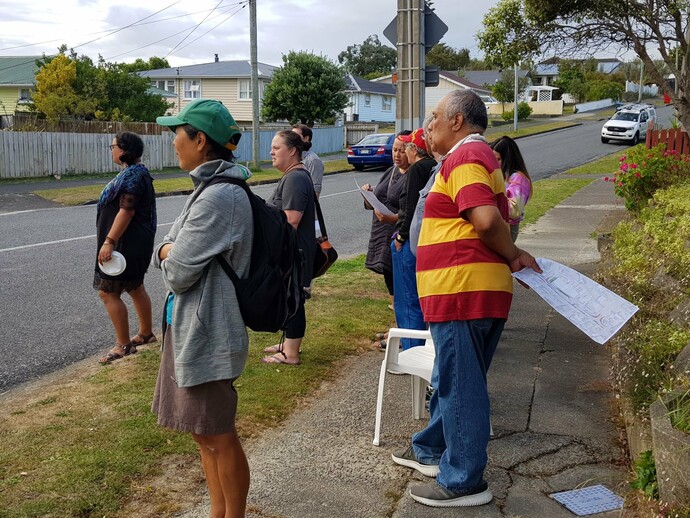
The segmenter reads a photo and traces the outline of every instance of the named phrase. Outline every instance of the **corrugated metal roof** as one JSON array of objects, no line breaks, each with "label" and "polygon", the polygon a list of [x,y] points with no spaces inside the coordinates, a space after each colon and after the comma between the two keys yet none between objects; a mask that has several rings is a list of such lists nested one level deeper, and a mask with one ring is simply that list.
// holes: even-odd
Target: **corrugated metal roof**
[{"label": "corrugated metal roof", "polygon": [[[151,78],[173,78],[177,77],[200,78],[206,77],[221,78],[236,78],[251,77],[251,63],[247,60],[240,61],[222,61],[161,69],[144,71],[139,72],[140,75]],[[263,63],[258,63],[258,73],[259,77],[270,78],[278,67]]]},{"label": "corrugated metal roof", "polygon": [[451,81],[459,84],[463,86],[468,89],[472,90],[476,92],[487,93],[491,92],[487,89],[464,78],[459,76],[455,73],[447,71],[440,71],[439,75]]},{"label": "corrugated metal roof", "polygon": [[381,94],[386,95],[396,95],[396,88],[394,84],[375,82],[369,81],[359,77],[349,74],[346,77],[346,82],[348,85],[347,91],[356,91]]},{"label": "corrugated metal roof", "polygon": [[558,75],[558,70],[559,68],[557,64],[550,64],[544,65],[539,63],[536,67],[536,72],[537,76],[543,76],[554,75],[552,76]]},{"label": "corrugated metal roof", "polygon": [[0,85],[8,86],[32,86],[35,82],[35,78],[38,68],[35,63],[37,59],[42,59],[43,56],[0,56]]}]

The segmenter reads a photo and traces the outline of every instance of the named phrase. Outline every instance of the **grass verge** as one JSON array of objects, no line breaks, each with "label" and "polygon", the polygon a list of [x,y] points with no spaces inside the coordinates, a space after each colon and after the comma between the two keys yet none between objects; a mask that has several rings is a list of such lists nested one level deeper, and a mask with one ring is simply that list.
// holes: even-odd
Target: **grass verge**
[{"label": "grass verge", "polygon": [[[3,443],[0,458],[0,517],[44,516],[115,516],[130,499],[149,500],[149,516],[159,516],[176,510],[167,507],[176,497],[164,498],[165,484],[158,490],[140,481],[158,476],[165,459],[172,457],[196,459],[196,448],[190,436],[159,428],[149,410],[160,356],[156,346],[108,367],[95,368],[85,377],[49,385],[29,400],[3,406],[0,416],[0,435]],[[340,261],[317,283],[314,296],[307,304],[308,329],[302,365],[298,368],[265,365],[260,362],[263,348],[278,342],[278,335],[251,333],[249,357],[245,371],[236,384],[239,394],[238,431],[246,438],[278,424],[309,394],[322,382],[339,374],[339,360],[369,346],[369,336],[392,325],[392,313],[387,309],[388,297],[381,278],[365,269],[361,258]],[[145,488],[138,494],[136,486]]]},{"label": "grass verge", "polygon": [[[158,428],[149,409],[159,361],[158,348],[152,347],[111,366],[91,370],[58,383],[51,383],[30,395],[5,403],[0,411],[0,437],[4,443],[0,455],[0,517],[59,516],[168,516],[182,510],[182,494],[191,494],[201,481],[195,446],[189,435]],[[304,363],[298,368],[260,364],[263,348],[276,342],[279,337],[268,334],[250,333],[250,351],[246,369],[236,384],[239,393],[238,430],[245,439],[279,424],[324,381],[337,376],[341,358],[365,351],[374,332],[385,330],[392,324],[392,313],[387,309],[388,297],[381,278],[363,268],[363,257],[337,262],[325,276],[317,282],[314,296],[307,305],[308,328],[305,343]],[[530,203],[526,222],[533,222],[551,208],[591,181],[586,179],[558,179],[535,182],[535,197]],[[175,486],[174,479],[183,479],[186,487]],[[175,475],[165,472],[169,467]]]},{"label": "grass verge", "polygon": [[[97,200],[104,186],[113,175],[105,176],[103,184],[77,187],[68,187],[61,189],[52,189],[38,190],[32,193],[47,200],[69,206],[80,205]],[[186,176],[181,178],[173,178],[157,179],[154,184],[157,193],[161,194],[191,191],[193,187],[191,179]],[[266,182],[278,180],[282,173],[275,168],[269,168],[253,174],[250,184]],[[352,169],[345,159],[324,162],[325,174]]]},{"label": "grass verge", "polygon": [[566,174],[608,174],[612,175],[619,167],[621,157],[627,154],[627,148],[624,150],[615,152],[607,156],[584,164],[566,171]]},{"label": "grass verge", "polygon": [[512,131],[512,125],[502,125],[488,128],[485,134],[488,140],[490,141],[500,136],[506,135],[512,138],[517,138],[571,127],[579,125],[579,122],[565,121],[559,121],[555,122],[549,122],[541,124],[531,125],[522,128],[518,127],[518,131]]},{"label": "grass verge", "polygon": [[593,179],[578,179],[561,178],[557,179],[545,179],[534,182],[533,189],[533,195],[526,207],[525,217],[522,224],[527,224],[534,223],[553,207],[579,190],[593,181]]}]

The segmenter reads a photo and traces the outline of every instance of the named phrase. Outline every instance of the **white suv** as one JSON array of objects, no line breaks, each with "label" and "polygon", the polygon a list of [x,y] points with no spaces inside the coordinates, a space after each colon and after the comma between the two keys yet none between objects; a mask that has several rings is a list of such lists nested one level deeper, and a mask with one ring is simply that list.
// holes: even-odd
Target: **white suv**
[{"label": "white suv", "polygon": [[607,143],[611,140],[618,140],[627,141],[634,145],[638,143],[641,138],[645,138],[648,130],[653,129],[656,119],[656,110],[652,105],[644,104],[632,104],[621,107],[603,126],[601,132],[601,143]]}]

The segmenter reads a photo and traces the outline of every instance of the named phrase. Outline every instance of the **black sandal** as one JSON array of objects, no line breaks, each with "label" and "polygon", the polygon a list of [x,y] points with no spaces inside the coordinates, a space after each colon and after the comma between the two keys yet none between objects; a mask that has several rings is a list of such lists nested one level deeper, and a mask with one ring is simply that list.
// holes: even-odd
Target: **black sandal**
[{"label": "black sandal", "polygon": [[131,341],[130,343],[135,346],[145,345],[147,344],[154,343],[158,341],[156,336],[152,333],[148,335],[142,335],[137,333]]},{"label": "black sandal", "polygon": [[116,344],[116,347],[120,348],[123,351],[122,354],[112,352],[112,350],[107,353],[106,356],[100,359],[99,362],[102,365],[106,365],[130,355],[135,354],[137,350],[133,343],[129,342],[127,345]]}]

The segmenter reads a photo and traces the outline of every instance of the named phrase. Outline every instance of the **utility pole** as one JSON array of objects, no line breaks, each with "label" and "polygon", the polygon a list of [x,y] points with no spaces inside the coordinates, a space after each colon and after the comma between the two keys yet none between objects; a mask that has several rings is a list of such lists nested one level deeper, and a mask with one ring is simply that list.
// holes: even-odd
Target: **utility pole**
[{"label": "utility pole", "polygon": [[513,123],[515,133],[518,129],[518,66],[517,61],[514,65],[514,110]]},{"label": "utility pole", "polygon": [[259,157],[260,142],[259,123],[259,100],[258,67],[257,36],[257,27],[256,0],[249,0],[250,26],[250,50],[251,72],[252,110],[252,161],[251,168],[260,168]]},{"label": "utility pole", "polygon": [[424,23],[424,0],[398,0],[397,5],[397,64],[396,133],[402,130],[413,130],[421,126],[424,118],[425,90],[425,84],[422,75],[425,68]]}]

